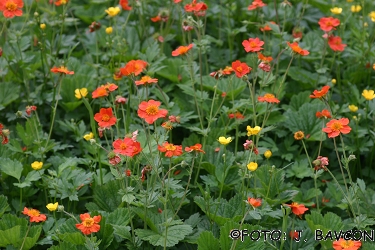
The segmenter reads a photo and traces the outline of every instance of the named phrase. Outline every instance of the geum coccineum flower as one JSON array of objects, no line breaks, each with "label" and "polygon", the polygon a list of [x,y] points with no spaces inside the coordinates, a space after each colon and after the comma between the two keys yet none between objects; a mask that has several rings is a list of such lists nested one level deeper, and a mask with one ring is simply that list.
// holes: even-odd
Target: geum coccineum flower
[{"label": "geum coccineum flower", "polygon": [[145,119],[146,122],[150,124],[154,123],[157,119],[166,117],[168,113],[168,111],[164,109],[159,109],[159,107],[161,103],[158,101],[152,100],[147,101],[149,102],[144,101],[139,104],[138,110],[137,112],[139,117]]},{"label": "geum coccineum flower", "polygon": [[81,230],[82,233],[86,235],[97,232],[100,230],[100,226],[99,224],[101,220],[101,216],[100,215],[92,217],[87,213],[83,214],[80,214],[81,223],[75,225],[77,229]]},{"label": "geum coccineum flower", "polygon": [[348,125],[349,123],[349,119],[345,118],[340,118],[342,119],[333,119],[329,121],[326,125],[326,127],[322,129],[322,131],[327,133],[329,138],[333,138],[339,136],[342,132],[342,134],[346,134],[350,133],[351,129]]},{"label": "geum coccineum flower", "polygon": [[172,51],[172,56],[176,56],[183,55],[187,54],[189,50],[193,47],[193,44],[189,44],[188,46],[181,46],[176,49],[177,50]]},{"label": "geum coccineum flower", "polygon": [[9,141],[8,137],[9,133],[10,133],[8,129],[4,129],[3,123],[2,125],[0,122],[0,135],[2,139],[2,143],[3,145],[8,143]]},{"label": "geum coccineum flower", "polygon": [[305,56],[309,54],[309,51],[305,50],[304,50],[300,47],[299,46],[297,42],[295,42],[291,43],[287,42],[288,46],[292,49],[293,52],[299,54],[303,56]]},{"label": "geum coccineum flower", "polygon": [[253,69],[250,67],[245,63],[238,61],[240,60],[235,60],[237,61],[232,62],[232,69],[233,69],[235,73],[238,78],[241,78],[249,73]]},{"label": "geum coccineum flower", "polygon": [[267,5],[263,3],[262,0],[255,0],[251,3],[252,4],[248,6],[248,10],[253,10],[259,8],[261,8]]},{"label": "geum coccineum flower", "polygon": [[0,0],[0,11],[3,12],[4,17],[7,18],[12,18],[15,16],[22,16],[22,8],[24,4],[22,0]]},{"label": "geum coccineum flower", "polygon": [[121,71],[122,76],[128,76],[132,75],[137,76],[146,68],[148,64],[146,61],[140,60],[132,60],[128,62],[124,67],[120,68],[120,73]]},{"label": "geum coccineum flower", "polygon": [[23,214],[29,216],[30,218],[30,222],[42,222],[46,220],[46,215],[40,213],[40,211],[35,209],[29,209],[26,207],[24,207]]},{"label": "geum coccineum flower", "polygon": [[326,119],[331,118],[331,114],[330,113],[327,109],[323,109],[321,112],[319,111],[316,112],[316,117],[319,118],[324,118]]},{"label": "geum coccineum flower", "polygon": [[308,210],[310,209],[306,208],[303,204],[300,204],[296,202],[292,202],[292,204],[286,204],[284,205],[289,206],[294,214],[300,217]]},{"label": "geum coccineum flower", "polygon": [[341,237],[338,241],[334,241],[333,244],[333,249],[336,250],[356,250],[360,248],[362,244],[361,245],[361,241],[346,240],[342,238]]},{"label": "geum coccineum flower", "polygon": [[248,40],[244,40],[242,43],[246,52],[257,52],[264,49],[262,47],[264,44],[265,43],[258,38],[249,38]]},{"label": "geum coccineum flower", "polygon": [[346,44],[342,44],[342,39],[338,36],[330,36],[328,39],[328,44],[330,48],[334,51],[344,51],[345,47],[347,46]]},{"label": "geum coccineum flower", "polygon": [[[65,5],[68,3],[68,0],[56,0],[55,3],[56,6]],[[49,1],[52,2],[51,0]]]},{"label": "geum coccineum flower", "polygon": [[142,150],[140,143],[136,141],[132,140],[132,138],[124,138],[123,140],[119,139],[115,140],[113,143],[114,150],[112,150],[116,153],[127,156],[132,157],[140,153]]},{"label": "geum coccineum flower", "polygon": [[185,147],[185,151],[190,153],[191,152],[195,151],[198,152],[204,153],[206,152],[202,150],[202,145],[198,143],[194,145],[189,147]]},{"label": "geum coccineum flower", "polygon": [[135,80],[135,84],[138,86],[139,85],[149,84],[156,83],[158,82],[158,79],[154,78],[150,78],[152,77],[145,75],[147,76],[143,76],[140,80],[136,81]]},{"label": "geum coccineum flower", "polygon": [[59,67],[53,67],[50,71],[57,74],[58,73],[63,74],[67,75],[65,74],[73,75],[74,73],[74,71],[69,71],[65,66],[61,66]]},{"label": "geum coccineum flower", "polygon": [[336,29],[336,27],[340,25],[340,20],[336,18],[330,17],[324,17],[320,19],[318,23],[323,31],[328,32]]},{"label": "geum coccineum flower", "polygon": [[108,128],[114,125],[116,125],[115,124],[117,120],[115,116],[113,116],[113,113],[112,108],[101,108],[99,113],[96,113],[94,117],[95,121],[97,121],[99,126],[100,127],[104,128]]},{"label": "geum coccineum flower", "polygon": [[257,199],[255,198],[248,197],[247,202],[250,205],[255,209],[257,207],[261,206],[262,202],[262,200],[258,198]]},{"label": "geum coccineum flower", "polygon": [[273,94],[267,93],[263,96],[259,96],[258,99],[259,102],[276,103],[279,103],[280,102]]},{"label": "geum coccineum flower", "polygon": [[158,150],[161,152],[165,153],[165,156],[170,158],[174,156],[178,156],[182,154],[183,153],[181,145],[176,145],[166,142],[164,142],[162,146],[158,145]]},{"label": "geum coccineum flower", "polygon": [[186,12],[192,12],[197,16],[204,16],[206,11],[208,7],[207,6],[204,2],[201,2],[197,3],[196,0],[193,0],[192,3],[188,4],[186,4],[184,8]]},{"label": "geum coccineum flower", "polygon": [[131,5],[130,7],[128,1],[129,0],[120,0],[120,1],[119,3],[123,10],[127,10],[128,11],[132,9]]},{"label": "geum coccineum flower", "polygon": [[314,90],[312,95],[310,95],[310,98],[320,98],[318,99],[324,98],[327,94],[330,88],[331,87],[327,85],[321,88],[323,89],[320,90]]},{"label": "geum coccineum flower", "polygon": [[102,85],[92,92],[92,98],[94,99],[96,98],[108,96],[110,92],[112,92],[119,88],[118,87],[116,84],[110,83],[105,84],[107,85]]}]

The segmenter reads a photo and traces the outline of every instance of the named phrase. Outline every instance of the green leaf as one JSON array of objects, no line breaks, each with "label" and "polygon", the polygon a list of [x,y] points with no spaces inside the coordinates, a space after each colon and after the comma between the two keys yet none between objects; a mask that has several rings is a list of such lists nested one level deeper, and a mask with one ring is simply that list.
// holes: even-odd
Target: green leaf
[{"label": "green leaf", "polygon": [[118,208],[117,209],[108,215],[106,223],[113,225],[123,226],[127,226],[133,216],[128,208]]},{"label": "green leaf", "polygon": [[197,242],[198,246],[198,250],[205,250],[220,249],[220,244],[219,240],[214,237],[213,233],[208,231],[205,231],[200,234],[200,235]]},{"label": "green leaf", "polygon": [[296,177],[302,179],[306,177],[310,177],[313,175],[313,171],[310,167],[308,162],[307,159],[302,159],[304,160],[294,162],[291,167],[290,167],[286,169],[286,173],[288,178],[292,177]]},{"label": "green leaf", "polygon": [[6,196],[2,195],[0,195],[0,219],[6,210],[7,211],[9,207],[9,205],[7,201],[8,198]]},{"label": "green leaf", "polygon": [[121,197],[118,192],[121,188],[121,186],[119,182],[115,180],[113,180],[101,186],[97,186],[94,190],[94,199],[97,205],[102,209],[109,212],[113,211],[117,208],[118,208],[121,203]]},{"label": "green leaf", "polygon": [[23,170],[23,167],[20,161],[14,160],[14,161],[8,158],[5,158],[1,157],[0,160],[0,170],[6,174],[11,176],[17,179],[19,181]]},{"label": "green leaf", "polygon": [[153,231],[146,229],[136,229],[135,232],[138,237],[142,239],[147,241],[154,246],[161,246],[172,247],[179,243],[182,240],[193,231],[191,226],[189,225],[174,225],[169,227],[162,233],[164,234],[159,234]]},{"label": "green leaf", "polygon": [[32,182],[36,181],[40,179],[41,179],[41,175],[44,174],[37,171],[32,171],[28,173],[24,181],[20,183],[14,183],[14,185],[20,187],[18,188],[22,188],[27,187],[32,185]]},{"label": "green leaf", "polygon": [[83,245],[85,243],[85,239],[82,233],[83,232],[76,232],[72,233],[66,233],[58,234],[59,239],[66,242],[72,243],[78,245]]},{"label": "green leaf", "polygon": [[19,98],[20,86],[12,82],[3,82],[1,83],[0,94],[0,106],[4,106],[5,107],[11,103]]}]

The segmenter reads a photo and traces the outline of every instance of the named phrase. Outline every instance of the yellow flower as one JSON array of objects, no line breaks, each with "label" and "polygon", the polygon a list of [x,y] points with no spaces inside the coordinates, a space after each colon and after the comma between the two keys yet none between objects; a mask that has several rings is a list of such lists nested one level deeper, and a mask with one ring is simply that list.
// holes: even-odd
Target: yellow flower
[{"label": "yellow flower", "polygon": [[87,141],[91,140],[91,138],[92,140],[94,136],[92,132],[89,133],[84,135],[83,138]]},{"label": "yellow flower", "polygon": [[258,168],[258,164],[255,162],[250,162],[247,166],[248,170],[250,171],[254,171]]},{"label": "yellow flower", "polygon": [[109,16],[113,17],[119,14],[120,10],[120,8],[118,7],[111,7],[106,10],[105,11]]},{"label": "yellow flower", "polygon": [[225,145],[229,144],[232,140],[232,138],[230,137],[226,138],[223,136],[221,137],[219,137],[218,140],[220,144]]},{"label": "yellow flower", "polygon": [[40,27],[43,31],[46,27],[46,24],[42,23],[41,22]]},{"label": "yellow flower", "polygon": [[35,170],[40,170],[43,166],[43,162],[34,161],[31,165],[31,167]]},{"label": "yellow flower", "polygon": [[266,150],[264,154],[265,158],[269,159],[272,155],[272,152],[269,150],[267,150],[267,152]]},{"label": "yellow flower", "polygon": [[359,5],[352,5],[351,7],[351,11],[354,13],[356,13],[362,10],[362,7]]},{"label": "yellow flower", "polygon": [[347,0],[347,2],[353,2],[355,0]]},{"label": "yellow flower", "polygon": [[50,203],[46,205],[46,206],[49,211],[53,211],[57,210],[58,206],[58,202],[54,203],[55,204],[51,203]]},{"label": "yellow flower", "polygon": [[355,105],[349,105],[348,107],[351,112],[356,112],[358,109],[359,108]]},{"label": "yellow flower", "polygon": [[304,132],[300,131],[298,131],[294,133],[294,139],[297,140],[302,140],[305,136],[304,137]]},{"label": "yellow flower", "polygon": [[330,11],[334,14],[341,14],[342,10],[342,8],[334,7],[335,8],[331,8]]},{"label": "yellow flower", "polygon": [[77,99],[81,99],[82,97],[86,97],[88,93],[88,92],[87,88],[82,88],[80,89],[76,89],[75,92],[75,96]]},{"label": "yellow flower", "polygon": [[370,101],[371,100],[375,98],[374,90],[363,90],[362,95],[365,99]]},{"label": "yellow flower", "polygon": [[255,126],[253,129],[251,126],[247,126],[247,136],[256,135],[261,131],[261,128],[259,126]]},{"label": "yellow flower", "polygon": [[107,27],[105,30],[105,31],[107,34],[111,34],[113,32],[113,28],[111,27]]},{"label": "yellow flower", "polygon": [[331,80],[332,84],[336,84],[336,79],[333,79]]},{"label": "yellow flower", "polygon": [[372,22],[375,22],[375,11],[373,11],[369,13],[369,17],[370,17]]}]

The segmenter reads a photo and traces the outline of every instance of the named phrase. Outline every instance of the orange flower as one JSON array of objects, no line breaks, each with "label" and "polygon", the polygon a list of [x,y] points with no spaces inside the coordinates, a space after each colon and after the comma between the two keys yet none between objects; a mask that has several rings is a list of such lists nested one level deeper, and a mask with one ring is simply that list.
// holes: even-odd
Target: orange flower
[{"label": "orange flower", "polygon": [[262,61],[262,62],[269,63],[274,59],[272,57],[268,57],[264,56],[261,52],[258,52],[257,55],[258,55],[258,59]]},{"label": "orange flower", "polygon": [[101,108],[99,113],[96,113],[94,117],[95,121],[97,121],[99,126],[99,127],[108,128],[112,126],[116,123],[117,119],[113,115],[112,108]]},{"label": "orange flower", "polygon": [[310,98],[321,98],[325,97],[328,92],[330,88],[331,87],[327,85],[321,88],[323,89],[320,90],[314,90],[312,95],[310,95]]},{"label": "orange flower", "polygon": [[307,208],[302,204],[296,203],[297,202],[292,202],[292,204],[288,205],[290,204],[284,204],[287,206],[291,207],[292,211],[295,215],[300,216],[304,214],[307,210],[310,210]]},{"label": "orange flower", "polygon": [[259,96],[258,99],[259,102],[276,103],[279,103],[280,101],[272,94],[268,93],[263,96]]},{"label": "orange flower", "polygon": [[230,66],[226,66],[224,70],[222,69],[221,69],[216,72],[214,72],[210,73],[210,76],[215,77],[213,78],[217,79],[226,75],[230,75],[234,70]]},{"label": "orange flower", "polygon": [[316,117],[319,118],[324,118],[326,119],[331,118],[331,114],[330,113],[327,109],[323,109],[321,112],[317,111],[316,113]]},{"label": "orange flower", "polygon": [[65,5],[67,4],[68,0],[57,0],[55,3],[56,6]]},{"label": "orange flower", "polygon": [[128,10],[128,11],[132,9],[133,8],[129,6],[128,1],[129,0],[120,0],[119,4],[120,4],[123,10]]},{"label": "orange flower", "polygon": [[184,8],[186,12],[194,12],[195,15],[200,16],[204,16],[207,9],[208,8],[206,4],[203,2],[196,3],[196,0],[193,0],[191,4],[186,4]]},{"label": "orange flower", "polygon": [[304,137],[304,133],[302,131],[298,131],[294,133],[294,139],[297,140],[302,140]]},{"label": "orange flower", "polygon": [[119,139],[118,139],[113,142],[113,146],[114,148],[113,152],[123,155],[127,156],[132,157],[140,153],[142,150],[140,143],[132,140],[131,138],[124,138],[123,140]]},{"label": "orange flower", "polygon": [[191,152],[195,151],[198,152],[204,153],[206,152],[201,149],[202,147],[202,145],[198,143],[194,145],[189,147],[185,147],[185,151],[190,153]]},{"label": "orange flower", "polygon": [[149,102],[142,101],[139,105],[138,111],[137,112],[139,117],[145,119],[146,122],[150,124],[154,123],[158,118],[162,118],[167,116],[168,112],[167,110],[163,109],[159,109],[159,107],[161,103],[159,101],[151,100],[147,101]]},{"label": "orange flower", "polygon": [[74,71],[70,71],[64,66],[60,66],[59,68],[54,66],[50,71],[57,74],[57,73],[66,74],[73,75],[74,73]]},{"label": "orange flower", "polygon": [[23,214],[26,215],[30,217],[30,222],[42,222],[46,220],[46,215],[40,213],[40,211],[35,209],[29,209],[26,207],[24,207]]},{"label": "orange flower", "polygon": [[330,120],[326,125],[326,127],[322,129],[322,131],[327,133],[329,138],[334,138],[341,134],[339,133],[346,134],[350,133],[351,129],[348,125],[349,123],[349,119],[347,118],[342,118],[338,120],[336,119],[334,119]]},{"label": "orange flower", "polygon": [[301,54],[299,55],[305,56],[309,54],[309,51],[305,50],[304,50],[301,48],[299,46],[297,42],[293,42],[292,44],[288,42],[287,41],[288,46],[296,53]]},{"label": "orange flower", "polygon": [[3,129],[4,127],[2,126],[4,125],[0,123],[0,135],[2,138],[2,143],[3,145],[8,143],[9,141],[8,137],[9,133],[9,130],[8,129]]},{"label": "orange flower", "polygon": [[249,204],[254,208],[261,206],[262,202],[262,200],[258,198],[258,199],[248,197],[247,201],[248,203]]},{"label": "orange flower", "polygon": [[346,44],[342,44],[342,39],[338,36],[330,36],[328,39],[328,44],[333,51],[344,51],[345,47],[347,46]]},{"label": "orange flower", "polygon": [[264,49],[261,46],[265,45],[263,44],[265,43],[258,38],[252,39],[254,38],[249,38],[248,40],[244,40],[242,43],[246,52],[256,52],[262,50]]},{"label": "orange flower", "polygon": [[237,111],[238,112],[234,113],[228,114],[229,119],[235,119],[233,118],[238,119],[243,119],[245,118],[244,115]]},{"label": "orange flower", "polygon": [[289,235],[291,239],[292,238],[294,240],[299,240],[299,232],[297,231],[290,231]]},{"label": "orange flower", "polygon": [[333,246],[334,250],[340,250],[344,249],[349,250],[356,250],[360,248],[361,246],[361,241],[345,240],[342,238],[341,237],[338,241],[334,241],[333,244]]},{"label": "orange flower", "polygon": [[161,16],[159,15],[156,16],[149,19],[153,22],[158,22],[162,20]]},{"label": "orange flower", "polygon": [[262,0],[255,0],[251,3],[252,4],[248,6],[248,10],[253,10],[257,8],[261,8],[267,5],[263,3]]},{"label": "orange flower", "polygon": [[97,98],[101,97],[108,96],[110,92],[112,92],[117,89],[118,89],[118,86],[116,84],[110,83],[106,83],[106,85],[102,85],[96,89],[96,90],[92,92],[92,98]]},{"label": "orange flower", "polygon": [[238,60],[234,61],[236,62],[232,62],[232,69],[233,69],[235,73],[238,78],[241,78],[245,75],[249,73],[253,69],[250,67],[245,63],[243,63]]},{"label": "orange flower", "polygon": [[158,150],[161,152],[165,153],[165,156],[170,158],[174,156],[178,156],[182,154],[183,153],[181,145],[176,145],[166,142],[164,142],[162,146],[158,145]]},{"label": "orange flower", "polygon": [[82,222],[83,223],[77,224],[76,223],[76,228],[80,230],[83,234],[88,235],[92,233],[98,232],[100,229],[100,225],[97,223],[100,223],[101,219],[101,217],[100,215],[92,217],[92,219],[88,213],[87,213],[79,215]]},{"label": "orange flower", "polygon": [[22,16],[23,13],[22,12],[21,8],[22,8],[24,4],[22,0],[1,0],[0,3],[0,11],[3,12],[4,17],[7,18],[12,18],[15,16]]},{"label": "orange flower", "polygon": [[324,17],[320,19],[318,23],[323,31],[328,32],[337,28],[334,28],[340,25],[340,20],[332,17]]},{"label": "orange flower", "polygon": [[193,46],[193,44],[191,44],[187,46],[181,46],[176,49],[177,50],[172,51],[172,56],[176,56],[183,55],[187,54],[187,53]]},{"label": "orange flower", "polygon": [[267,23],[265,26],[259,28],[260,30],[260,31],[264,32],[269,31],[273,30],[272,29]]},{"label": "orange flower", "polygon": [[154,78],[150,78],[152,77],[145,75],[147,76],[144,76],[140,79],[142,80],[136,81],[135,80],[135,84],[138,86],[139,85],[143,85],[149,83],[147,84],[157,83],[158,81],[158,79]]},{"label": "orange flower", "polygon": [[147,67],[148,63],[142,60],[132,60],[128,62],[124,67],[120,68],[120,71],[123,76],[128,76],[134,74],[134,76],[136,76],[138,75]]}]

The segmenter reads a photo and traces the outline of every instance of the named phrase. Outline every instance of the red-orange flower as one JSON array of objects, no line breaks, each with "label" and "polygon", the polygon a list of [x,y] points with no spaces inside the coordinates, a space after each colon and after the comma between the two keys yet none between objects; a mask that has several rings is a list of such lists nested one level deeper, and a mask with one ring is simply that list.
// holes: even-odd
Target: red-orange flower
[{"label": "red-orange flower", "polygon": [[147,67],[148,63],[142,60],[132,60],[128,62],[124,67],[120,68],[120,71],[123,76],[128,76],[133,74],[135,76],[139,75],[143,70]]},{"label": "red-orange flower", "polygon": [[0,135],[2,138],[2,143],[3,145],[8,143],[9,141],[8,137],[9,133],[9,130],[8,129],[3,129],[4,127],[2,126],[4,125],[0,123]]},{"label": "red-orange flower", "polygon": [[120,4],[123,10],[130,10],[133,8],[129,6],[128,1],[129,0],[120,0],[119,4]]},{"label": "red-orange flower", "polygon": [[246,52],[257,52],[261,50],[263,50],[263,48],[261,46],[265,45],[263,44],[265,43],[258,38],[249,38],[248,40],[244,40],[242,43]]},{"label": "red-orange flower", "polygon": [[116,153],[127,156],[132,157],[140,153],[142,150],[140,143],[135,141],[130,138],[124,138],[123,140],[119,139],[115,140],[113,143],[114,150],[112,150]]},{"label": "red-orange flower", "polygon": [[257,55],[258,55],[258,59],[262,61],[262,62],[269,63],[274,59],[271,57],[264,56],[261,52],[258,52]]},{"label": "red-orange flower", "polygon": [[335,30],[335,26],[336,27],[340,25],[340,20],[332,17],[324,17],[320,19],[318,23],[319,24],[321,29],[324,31],[328,32],[332,30]]},{"label": "red-orange flower", "polygon": [[330,36],[328,39],[328,44],[333,51],[344,51],[345,47],[347,46],[346,44],[342,44],[342,39],[338,36]]},{"label": "red-orange flower", "polygon": [[97,223],[100,223],[101,219],[101,217],[100,215],[92,217],[87,213],[80,215],[81,223],[75,225],[77,229],[81,230],[82,233],[86,235],[97,232],[100,230],[100,225]]},{"label": "red-orange flower", "polygon": [[165,156],[170,158],[174,156],[178,156],[182,154],[183,153],[181,145],[176,145],[166,142],[164,142],[162,146],[158,145],[158,150],[161,152],[165,153]]},{"label": "red-orange flower", "polygon": [[57,0],[55,3],[56,6],[65,5],[67,4],[68,0]]},{"label": "red-orange flower", "polygon": [[213,78],[217,79],[226,75],[230,75],[234,70],[230,66],[226,66],[225,69],[221,69],[215,72],[210,73],[210,76],[215,77]]},{"label": "red-orange flower", "polygon": [[327,85],[321,88],[323,89],[320,90],[314,90],[312,95],[310,95],[310,98],[322,98],[326,96],[330,88],[331,87]]},{"label": "red-orange flower", "polygon": [[292,204],[284,204],[287,206],[291,207],[292,211],[295,215],[300,216],[304,214],[308,209],[309,208],[306,208],[303,204],[295,203],[297,202],[292,202]]},{"label": "red-orange flower", "polygon": [[232,63],[232,69],[233,69],[235,73],[238,78],[242,78],[245,75],[249,73],[253,69],[250,67],[245,63],[243,63],[238,60],[237,60],[233,62]]},{"label": "red-orange flower", "polygon": [[201,149],[202,147],[202,145],[198,143],[194,145],[189,147],[185,147],[185,151],[190,153],[191,152],[195,151],[198,152],[204,153],[206,152]]},{"label": "red-orange flower", "polygon": [[153,22],[158,22],[162,20],[161,16],[159,15],[156,16],[149,19]]},{"label": "red-orange flower", "polygon": [[331,114],[330,113],[327,109],[323,109],[321,112],[319,111],[316,112],[316,117],[319,118],[324,118],[326,119],[331,118]]},{"label": "red-orange flower", "polygon": [[270,31],[273,29],[267,24],[265,25],[264,26],[259,28],[260,30],[261,31],[263,32]]},{"label": "red-orange flower", "polygon": [[51,72],[55,73],[58,74],[56,73],[66,74],[73,75],[74,73],[74,71],[70,71],[64,66],[56,67],[54,66],[51,70]]},{"label": "red-orange flower", "polygon": [[22,8],[24,4],[22,0],[1,0],[0,3],[0,11],[3,12],[4,17],[7,18],[12,18],[15,16],[22,16],[23,13],[22,12],[21,8]]},{"label": "red-orange flower", "polygon": [[326,127],[322,129],[322,131],[327,133],[329,138],[334,138],[341,134],[339,133],[346,134],[350,133],[351,129],[348,125],[349,123],[349,119],[347,118],[342,118],[338,120],[336,119],[334,119],[330,120],[326,125]]},{"label": "red-orange flower", "polygon": [[305,56],[309,54],[309,51],[305,50],[303,50],[303,49],[299,47],[298,43],[296,42],[291,43],[287,42],[288,45],[293,51],[294,52],[299,54]]},{"label": "red-orange flower", "polygon": [[244,115],[237,111],[236,113],[232,113],[228,114],[229,119],[235,119],[233,118],[238,119],[243,119],[245,118]]},{"label": "red-orange flower", "polygon": [[263,96],[259,96],[258,99],[259,102],[277,103],[281,102],[272,94],[268,93]]},{"label": "red-orange flower", "polygon": [[26,111],[26,114],[30,116],[32,112],[32,111],[36,111],[37,109],[37,107],[35,106],[26,106],[25,113]]},{"label": "red-orange flower", "polygon": [[249,204],[254,208],[261,206],[262,202],[262,200],[258,198],[257,199],[248,197],[247,201],[248,203]]},{"label": "red-orange flower", "polygon": [[255,0],[251,3],[252,4],[248,6],[248,10],[253,10],[257,8],[261,8],[267,5],[263,3],[262,0]]},{"label": "red-orange flower", "polygon": [[26,207],[24,207],[23,214],[26,215],[30,217],[30,222],[42,222],[46,220],[46,215],[40,213],[40,211],[35,209],[29,209]]},{"label": "red-orange flower", "polygon": [[163,109],[159,109],[159,107],[161,103],[159,101],[151,100],[147,101],[149,102],[142,101],[139,105],[138,111],[137,112],[139,117],[145,119],[146,122],[150,124],[154,123],[158,118],[162,118],[167,116],[168,112],[167,110]]},{"label": "red-orange flower", "polygon": [[183,55],[187,54],[187,53],[193,46],[193,44],[191,44],[187,46],[181,46],[176,49],[177,50],[172,51],[172,56],[176,56]]},{"label": "red-orange flower", "polygon": [[342,238],[341,237],[338,241],[334,241],[333,244],[333,246],[334,250],[343,250],[341,249],[350,250],[356,250],[360,248],[361,246],[361,241],[345,240]]},{"label": "red-orange flower", "polygon": [[195,15],[200,16],[204,16],[207,9],[208,8],[206,4],[203,2],[196,3],[196,0],[193,0],[191,4],[186,4],[184,8],[186,12],[194,12]]},{"label": "red-orange flower", "polygon": [[157,83],[158,81],[158,79],[154,78],[150,78],[152,77],[145,75],[147,76],[143,76],[139,81],[135,81],[136,86],[137,85],[141,85],[148,84]]},{"label": "red-orange flower", "polygon": [[112,92],[117,89],[118,89],[118,86],[116,84],[110,83],[106,83],[106,85],[102,85],[96,89],[96,90],[92,92],[92,98],[97,98],[101,97],[108,96],[110,92]]},{"label": "red-orange flower", "polygon": [[94,117],[95,121],[97,121],[99,126],[99,127],[108,128],[112,126],[116,123],[117,120],[115,116],[113,116],[112,108],[101,108],[99,113],[96,113]]}]

